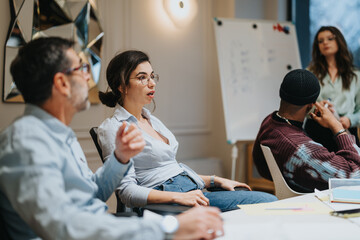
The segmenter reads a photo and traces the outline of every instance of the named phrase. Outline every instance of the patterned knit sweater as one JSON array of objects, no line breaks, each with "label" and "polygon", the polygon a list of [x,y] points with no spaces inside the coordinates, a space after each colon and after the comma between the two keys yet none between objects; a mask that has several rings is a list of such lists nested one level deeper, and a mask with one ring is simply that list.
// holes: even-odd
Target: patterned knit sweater
[{"label": "patterned knit sweater", "polygon": [[260,144],[267,146],[270,148],[285,179],[289,186],[293,189],[300,192],[313,192],[314,188],[321,190],[328,189],[328,178],[360,178],[360,150],[356,145],[353,138],[350,135],[344,134],[337,136],[335,140],[338,147],[337,152],[330,152],[320,144],[315,142],[304,133],[301,122],[291,121],[292,126],[282,119],[276,116],[276,111],[265,118],[262,123],[254,145],[253,154],[254,162],[261,176],[270,180],[272,179],[265,159],[261,149]]}]

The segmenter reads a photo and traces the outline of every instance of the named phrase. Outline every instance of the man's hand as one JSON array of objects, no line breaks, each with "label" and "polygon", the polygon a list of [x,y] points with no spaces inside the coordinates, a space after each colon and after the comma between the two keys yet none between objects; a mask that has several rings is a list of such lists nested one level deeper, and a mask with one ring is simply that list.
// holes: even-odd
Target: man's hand
[{"label": "man's hand", "polygon": [[329,128],[334,134],[341,130],[343,128],[342,124],[338,121],[330,110],[326,107],[321,105],[320,103],[316,102],[315,104],[316,108],[314,112],[315,113],[309,113],[312,119],[313,119],[322,126],[326,128]]},{"label": "man's hand", "polygon": [[177,218],[179,222],[179,228],[174,236],[174,240],[199,239],[213,239],[222,236],[224,231],[223,228],[223,223],[221,218],[219,209],[211,207],[195,207],[181,214],[177,215]]},{"label": "man's hand", "polygon": [[220,186],[222,188],[229,191],[235,191],[234,187],[243,187],[248,188],[251,192],[251,188],[247,184],[236,181],[231,180],[224,178],[219,177],[215,177],[215,184],[216,186]]},{"label": "man's hand", "polygon": [[180,193],[174,192],[173,201],[174,203],[187,206],[209,206],[209,199],[205,197],[202,191],[200,190],[194,190],[192,191],[187,192],[183,193]]},{"label": "man's hand", "polygon": [[124,164],[128,163],[130,159],[130,158],[134,156],[142,151],[145,145],[145,141],[144,140],[141,132],[137,127],[136,125],[132,123],[128,128],[125,132],[125,130],[127,123],[124,121],[120,127],[116,135],[115,144],[115,149],[114,154],[118,161]]},{"label": "man's hand", "polygon": [[319,102],[321,106],[323,106],[329,108],[331,112],[335,111],[333,110],[334,106],[332,102],[328,100],[323,100]]}]

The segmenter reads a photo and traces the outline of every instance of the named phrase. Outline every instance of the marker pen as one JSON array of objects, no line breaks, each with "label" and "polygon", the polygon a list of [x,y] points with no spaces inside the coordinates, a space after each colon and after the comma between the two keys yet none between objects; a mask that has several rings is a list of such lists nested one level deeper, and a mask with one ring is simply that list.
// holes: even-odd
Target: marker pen
[{"label": "marker pen", "polygon": [[[335,108],[333,114],[338,121],[340,118],[340,117],[336,111]],[[327,103],[323,106],[327,108],[328,108],[328,105],[330,104]],[[331,102],[331,98],[326,99],[328,100],[328,102]]]},{"label": "marker pen", "polygon": [[327,103],[330,102],[331,102],[331,98],[329,98],[326,100],[329,102],[326,103],[325,103],[324,107],[327,108],[328,108],[329,104]]}]

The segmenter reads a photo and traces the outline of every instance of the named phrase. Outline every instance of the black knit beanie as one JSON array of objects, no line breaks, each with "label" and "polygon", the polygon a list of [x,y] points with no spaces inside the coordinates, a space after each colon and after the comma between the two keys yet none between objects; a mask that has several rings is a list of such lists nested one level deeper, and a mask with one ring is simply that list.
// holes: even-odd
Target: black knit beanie
[{"label": "black knit beanie", "polygon": [[285,101],[291,104],[302,106],[311,103],[315,103],[318,96],[320,92],[320,85],[318,80],[315,75],[310,72],[306,70],[300,69],[295,69],[286,74],[280,87],[280,98]]}]

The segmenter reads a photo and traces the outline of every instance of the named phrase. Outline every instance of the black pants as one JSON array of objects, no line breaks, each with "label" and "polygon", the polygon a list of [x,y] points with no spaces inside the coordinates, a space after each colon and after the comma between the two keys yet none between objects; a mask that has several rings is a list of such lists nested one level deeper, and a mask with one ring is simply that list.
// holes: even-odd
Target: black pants
[{"label": "black pants", "polygon": [[[315,141],[321,144],[325,147],[331,152],[336,152],[338,149],[335,141],[333,137],[333,134],[331,130],[327,128],[325,128],[320,125],[315,121],[311,119],[307,119],[304,128],[305,131],[308,136]],[[356,143],[359,147],[360,145],[356,127],[348,129],[351,134],[355,136]]]}]

